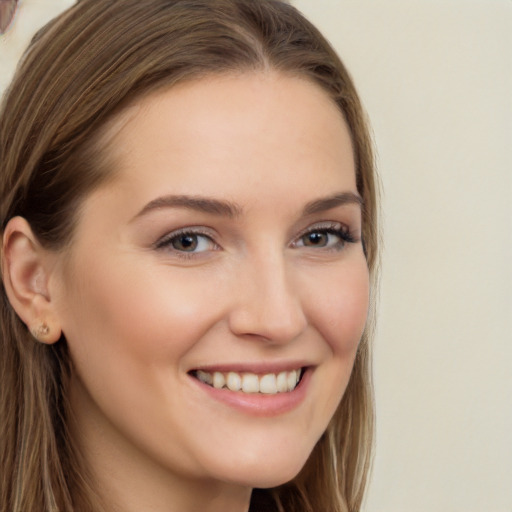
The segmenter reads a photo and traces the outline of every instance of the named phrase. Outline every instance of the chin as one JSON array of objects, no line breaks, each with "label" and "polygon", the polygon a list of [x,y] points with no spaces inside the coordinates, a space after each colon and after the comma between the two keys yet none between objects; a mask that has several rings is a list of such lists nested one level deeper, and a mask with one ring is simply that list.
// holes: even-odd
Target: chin
[{"label": "chin", "polygon": [[280,457],[267,457],[261,454],[257,460],[251,461],[241,462],[237,467],[233,466],[226,468],[226,479],[235,484],[247,487],[264,489],[277,487],[294,479],[303,468],[307,460],[310,453],[302,456],[296,453],[292,456],[286,457],[284,455]]}]

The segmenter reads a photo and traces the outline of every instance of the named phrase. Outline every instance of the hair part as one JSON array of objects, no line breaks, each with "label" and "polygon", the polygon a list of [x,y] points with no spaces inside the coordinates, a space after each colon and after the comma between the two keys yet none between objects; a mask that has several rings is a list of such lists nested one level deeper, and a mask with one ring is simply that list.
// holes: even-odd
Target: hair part
[{"label": "hair part", "polygon": [[[63,13],[36,34],[19,67],[0,108],[0,158],[2,173],[0,184],[0,221],[3,230],[12,216],[24,216],[43,247],[59,251],[71,243],[82,201],[89,193],[112,177],[108,148],[104,135],[109,122],[138,98],[180,82],[223,73],[271,70],[307,79],[323,88],[338,106],[350,130],[354,151],[357,189],[363,199],[362,237],[375,295],[378,252],[377,189],[371,141],[366,118],[347,70],[321,33],[288,4],[278,0],[79,0],[76,5]],[[70,512],[100,510],[90,479],[67,428],[70,414],[66,399],[71,366],[64,339],[52,346],[36,344],[10,305],[2,287],[0,386],[0,512]],[[359,510],[369,472],[373,439],[373,402],[370,357],[375,301],[373,296],[367,326],[362,337],[347,390],[333,418],[300,474],[287,484],[271,490],[272,500],[265,510],[300,512],[324,510],[343,512]],[[253,502],[270,499],[267,492],[255,490]]]}]

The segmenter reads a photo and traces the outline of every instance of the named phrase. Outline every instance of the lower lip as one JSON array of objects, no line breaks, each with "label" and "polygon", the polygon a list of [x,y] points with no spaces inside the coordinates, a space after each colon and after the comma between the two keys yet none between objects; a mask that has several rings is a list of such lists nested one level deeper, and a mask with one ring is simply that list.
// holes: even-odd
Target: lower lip
[{"label": "lower lip", "polygon": [[259,393],[250,394],[252,393],[235,392],[224,388],[220,389],[215,388],[206,384],[194,377],[190,377],[198,386],[212,398],[228,405],[243,412],[257,416],[275,416],[286,413],[296,408],[302,403],[305,398],[311,377],[312,369],[307,367],[299,383],[293,391],[289,392],[284,392],[271,395]]}]

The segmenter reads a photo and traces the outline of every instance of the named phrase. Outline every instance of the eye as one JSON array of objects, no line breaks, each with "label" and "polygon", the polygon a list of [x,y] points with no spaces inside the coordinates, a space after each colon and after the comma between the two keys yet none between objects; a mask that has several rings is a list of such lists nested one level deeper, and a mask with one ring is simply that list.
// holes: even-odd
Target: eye
[{"label": "eye", "polygon": [[158,249],[168,249],[179,254],[186,255],[190,255],[218,249],[217,245],[210,236],[199,232],[185,230],[177,232],[174,232],[167,235],[157,242],[156,247]]},{"label": "eye", "polygon": [[348,228],[338,223],[334,223],[334,224],[314,226],[302,234],[293,245],[296,247],[300,247],[326,249],[340,250],[344,247],[346,243],[354,243],[356,241],[349,231]]},{"label": "eye", "polygon": [[307,234],[302,237],[302,242],[304,246],[311,247],[325,247],[337,242],[336,236],[331,233],[328,233],[324,231],[315,231]]}]

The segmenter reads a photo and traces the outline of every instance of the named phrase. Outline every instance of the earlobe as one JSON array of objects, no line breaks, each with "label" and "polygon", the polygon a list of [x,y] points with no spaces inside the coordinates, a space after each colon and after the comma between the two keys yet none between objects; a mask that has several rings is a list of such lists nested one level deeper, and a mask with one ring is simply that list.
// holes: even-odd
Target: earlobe
[{"label": "earlobe", "polygon": [[2,257],[2,277],[8,298],[13,308],[35,338],[42,343],[50,344],[58,341],[61,335],[61,330],[48,287],[49,269],[48,253],[42,247],[34,235],[27,221],[21,217],[14,217],[8,223],[3,234]]}]

